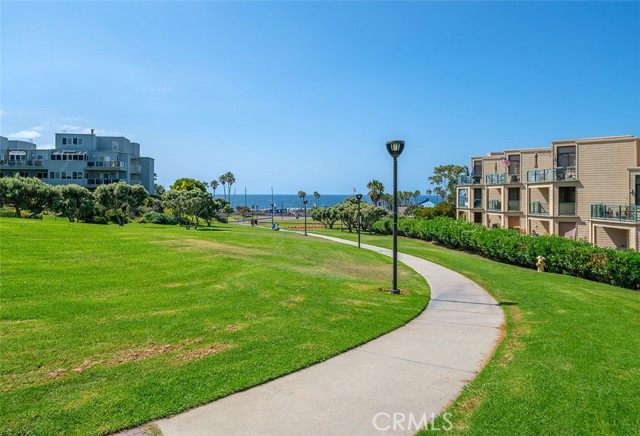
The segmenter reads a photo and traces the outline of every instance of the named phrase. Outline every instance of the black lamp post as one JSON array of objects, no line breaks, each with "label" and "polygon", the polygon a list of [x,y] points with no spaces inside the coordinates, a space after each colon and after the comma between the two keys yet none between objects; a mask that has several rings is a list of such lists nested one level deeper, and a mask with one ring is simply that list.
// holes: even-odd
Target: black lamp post
[{"label": "black lamp post", "polygon": [[397,285],[397,233],[398,211],[397,188],[397,159],[403,151],[405,143],[399,139],[386,142],[386,146],[387,150],[393,159],[393,236],[393,281],[390,293],[395,294],[399,294],[400,292]]},{"label": "black lamp post", "polygon": [[304,204],[304,235],[307,236],[307,208],[308,200],[305,199],[303,202]]},{"label": "black lamp post", "polygon": [[271,217],[272,231],[275,227],[274,226],[274,217],[275,207],[275,203],[271,203]]},{"label": "black lamp post", "polygon": [[361,220],[361,216],[360,205],[362,197],[362,194],[358,193],[356,196],[357,202],[357,224],[358,244],[358,248],[362,247],[361,246],[360,237]]}]

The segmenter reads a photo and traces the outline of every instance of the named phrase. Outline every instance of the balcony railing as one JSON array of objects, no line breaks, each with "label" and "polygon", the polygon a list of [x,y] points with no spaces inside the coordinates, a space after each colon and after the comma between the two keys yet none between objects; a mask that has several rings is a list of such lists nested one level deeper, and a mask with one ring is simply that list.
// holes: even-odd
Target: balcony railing
[{"label": "balcony railing", "polygon": [[574,202],[559,202],[558,213],[558,215],[576,215],[576,203]]},{"label": "balcony railing", "polygon": [[591,219],[605,220],[618,221],[631,222],[635,223],[640,222],[639,216],[640,206],[636,205],[603,204],[593,204],[591,207]]},{"label": "balcony railing", "polygon": [[506,183],[520,183],[520,175],[518,174],[507,174],[506,177]]},{"label": "balcony railing", "polygon": [[485,175],[485,183],[488,184],[504,184],[505,182],[505,173],[498,173],[494,174],[489,174]]},{"label": "balcony railing", "polygon": [[42,160],[0,160],[0,166],[21,167],[41,167],[42,165]]},{"label": "balcony railing", "polygon": [[548,205],[549,204],[538,201],[536,202],[530,202],[529,205],[529,212],[527,212],[531,215],[549,215],[548,206]]},{"label": "balcony railing", "polygon": [[482,199],[480,198],[476,198],[478,199],[474,199],[473,206],[475,208],[482,208]]},{"label": "balcony railing", "polygon": [[141,165],[131,165],[130,167],[130,171],[133,173],[141,173],[142,168]]},{"label": "balcony railing", "polygon": [[487,205],[487,209],[489,210],[498,211],[502,210],[502,205],[501,200],[488,200]]},{"label": "balcony railing", "polygon": [[520,200],[509,200],[508,203],[508,211],[520,211]]},{"label": "balcony railing", "polygon": [[536,183],[557,181],[576,180],[577,178],[576,166],[570,167],[563,167],[547,169],[531,170],[527,172],[527,182],[532,183]]},{"label": "balcony railing", "polygon": [[99,185],[106,184],[116,183],[120,181],[120,179],[93,179],[89,178],[91,179],[87,179],[87,184],[90,185],[95,186]]},{"label": "balcony railing", "polygon": [[126,166],[126,162],[114,161],[87,161],[87,166],[89,169],[94,168],[125,168]]}]

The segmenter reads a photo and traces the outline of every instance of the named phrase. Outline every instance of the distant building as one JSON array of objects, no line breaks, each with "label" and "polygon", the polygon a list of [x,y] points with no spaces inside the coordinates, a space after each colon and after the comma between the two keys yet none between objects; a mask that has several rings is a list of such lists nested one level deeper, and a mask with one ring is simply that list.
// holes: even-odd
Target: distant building
[{"label": "distant building", "polygon": [[36,145],[30,142],[10,139],[0,136],[0,177],[11,177],[17,175],[25,177],[36,177],[51,185],[77,184],[93,190],[100,185],[124,181],[130,184],[142,184],[150,194],[154,194],[154,158],[140,156],[140,145],[123,137],[97,136],[93,132],[88,134],[55,133],[55,149],[38,149]]},{"label": "distant building", "polygon": [[471,158],[471,174],[459,177],[457,189],[457,217],[489,227],[497,226],[518,229],[524,233],[541,235],[554,234],[573,239],[585,239],[600,247],[640,249],[640,138],[629,136],[610,137],[554,141],[550,147],[531,149],[514,149]]}]

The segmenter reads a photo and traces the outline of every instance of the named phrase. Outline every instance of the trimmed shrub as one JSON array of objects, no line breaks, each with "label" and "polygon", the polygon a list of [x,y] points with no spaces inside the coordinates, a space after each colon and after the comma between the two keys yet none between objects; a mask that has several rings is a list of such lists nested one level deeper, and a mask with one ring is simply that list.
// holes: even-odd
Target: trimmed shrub
[{"label": "trimmed shrub", "polygon": [[171,214],[155,212],[156,211],[151,211],[144,214],[143,219],[139,222],[143,222],[157,224],[176,225],[178,222],[176,218]]},{"label": "trimmed shrub", "polygon": [[[411,238],[436,242],[449,248],[468,251],[501,262],[529,268],[535,268],[536,258],[539,254],[546,258],[545,271],[575,276],[591,280],[636,290],[640,290],[640,253],[633,250],[616,250],[597,247],[585,241],[576,241],[552,235],[535,237],[521,234],[513,230],[497,228],[491,229],[471,223],[443,217],[428,220],[403,218],[398,221],[398,234]],[[372,227],[374,232],[381,234],[392,234],[392,219],[377,221]]]}]

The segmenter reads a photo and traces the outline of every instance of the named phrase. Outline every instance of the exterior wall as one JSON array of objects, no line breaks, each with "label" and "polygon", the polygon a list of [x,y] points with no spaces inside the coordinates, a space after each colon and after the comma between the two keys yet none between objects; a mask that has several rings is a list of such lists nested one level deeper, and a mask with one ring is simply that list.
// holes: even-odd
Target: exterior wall
[{"label": "exterior wall", "polygon": [[[471,194],[476,187],[483,190],[482,209],[470,209],[472,221],[474,212],[482,210],[485,214],[484,225],[490,227],[495,224],[516,227],[516,211],[509,211],[509,188],[520,187],[520,209],[521,229],[539,234],[558,234],[577,239],[584,239],[602,246],[610,246],[620,248],[640,248],[640,217],[636,223],[628,217],[633,215],[619,213],[591,219],[591,206],[595,204],[605,204],[613,206],[609,210],[623,210],[627,205],[640,204],[640,190],[636,185],[636,176],[640,175],[640,138],[629,136],[592,138],[552,142],[552,147],[522,150],[509,150],[471,158],[471,166],[476,159],[482,161],[483,177],[480,185],[465,180]],[[557,147],[574,146],[576,151],[575,178],[554,178],[567,170],[558,171]],[[502,163],[500,158],[520,154],[520,183],[514,178],[507,176],[502,184],[486,184],[486,174],[509,173],[509,168]],[[575,188],[575,214],[570,204],[560,205],[560,191],[565,188]],[[545,170],[546,182],[528,183],[527,172],[535,169]],[[548,215],[529,214],[529,203],[542,202]],[[487,200],[501,200],[503,214],[487,211]],[[473,208],[473,195],[469,206]]]}]

